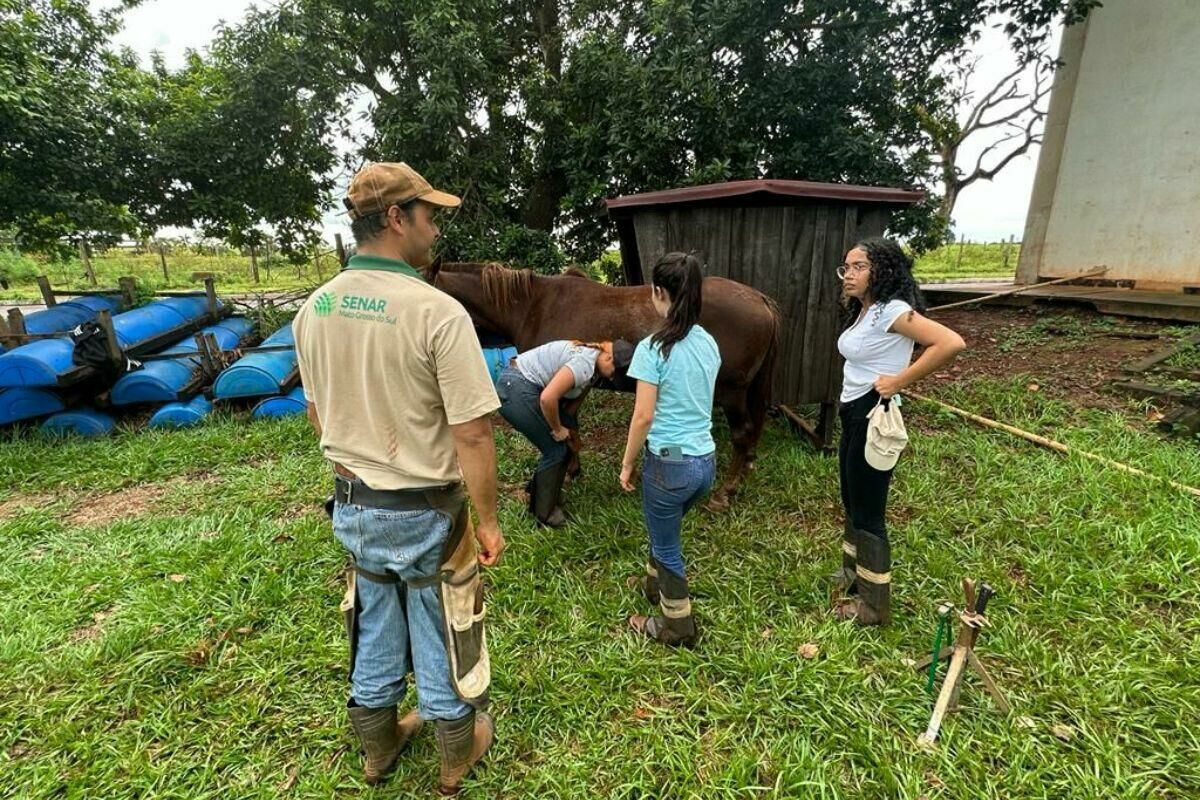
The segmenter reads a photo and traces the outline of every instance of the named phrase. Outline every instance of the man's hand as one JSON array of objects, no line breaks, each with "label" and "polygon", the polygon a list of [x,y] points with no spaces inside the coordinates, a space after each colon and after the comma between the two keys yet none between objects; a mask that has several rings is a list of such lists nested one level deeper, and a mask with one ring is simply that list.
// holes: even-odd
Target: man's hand
[{"label": "man's hand", "polygon": [[564,442],[571,438],[571,431],[565,427],[561,426],[556,429],[552,430],[552,436],[556,442]]},{"label": "man's hand", "polygon": [[506,546],[506,542],[498,524],[499,523],[486,525],[482,524],[476,527],[475,534],[479,547],[478,559],[481,565],[490,567],[497,565]]}]

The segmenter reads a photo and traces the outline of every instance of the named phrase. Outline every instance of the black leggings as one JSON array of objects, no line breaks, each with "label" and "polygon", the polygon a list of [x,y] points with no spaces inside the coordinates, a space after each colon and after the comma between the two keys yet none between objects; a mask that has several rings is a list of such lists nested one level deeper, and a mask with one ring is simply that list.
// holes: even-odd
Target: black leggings
[{"label": "black leggings", "polygon": [[887,541],[887,533],[885,519],[888,492],[893,470],[879,471],[868,464],[864,455],[868,422],[866,415],[879,401],[879,394],[873,388],[868,394],[840,406],[842,432],[839,448],[839,471],[842,502],[846,517],[856,529],[868,531]]}]

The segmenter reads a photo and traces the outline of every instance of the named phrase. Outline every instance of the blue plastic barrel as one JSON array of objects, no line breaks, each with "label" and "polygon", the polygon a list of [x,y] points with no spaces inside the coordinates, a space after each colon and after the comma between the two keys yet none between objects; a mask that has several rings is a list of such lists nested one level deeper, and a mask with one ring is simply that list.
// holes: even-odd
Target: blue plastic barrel
[{"label": "blue plastic barrel", "polygon": [[[198,356],[161,360],[147,361],[141,369],[125,374],[114,384],[111,394],[111,402],[117,406],[144,403],[164,403],[178,400],[180,390],[193,379],[200,366]],[[197,334],[212,334],[222,350],[232,349],[251,333],[253,328],[251,321],[243,317],[233,317],[203,329]],[[191,335],[163,352],[164,354],[179,353],[197,353],[195,335]]]},{"label": "blue plastic barrel", "polygon": [[[207,313],[207,299],[199,297],[183,297],[158,300],[140,308],[118,314],[113,317],[113,327],[122,350],[133,348],[184,324],[197,321]],[[73,345],[68,338],[33,341],[0,355],[0,387],[33,386],[54,386],[61,375],[73,368],[71,361]]]},{"label": "blue plastic barrel", "polygon": [[483,348],[483,354],[494,384],[498,384],[499,379],[501,374],[508,365],[511,359],[517,356],[518,352],[515,347],[508,346],[500,348]]},{"label": "blue plastic barrel", "polygon": [[265,399],[259,402],[252,411],[252,418],[261,419],[285,417],[305,413],[307,408],[307,404],[302,387],[298,386],[285,395]]},{"label": "blue plastic barrel", "polygon": [[[96,317],[101,309],[116,312],[121,302],[116,298],[98,295],[81,297],[71,300],[61,302],[52,307],[24,315],[25,332],[32,334],[45,334],[68,331],[81,324]],[[0,355],[7,349],[0,344]]]},{"label": "blue plastic barrel", "polygon": [[203,297],[172,297],[152,302],[139,308],[113,316],[113,327],[122,349],[129,349],[163,334],[172,329],[199,319],[207,313],[207,300]]},{"label": "blue plastic barrel", "polygon": [[[238,398],[280,395],[284,384],[297,368],[297,357],[294,348],[288,350],[248,354],[237,361],[219,375],[213,386],[213,397],[218,400]],[[290,322],[263,341],[262,346],[276,346],[295,345]]]},{"label": "blue plastic barrel", "polygon": [[58,377],[73,368],[72,360],[73,342],[68,338],[55,338],[34,341],[16,348],[0,356],[0,387],[47,387],[57,385]]},{"label": "blue plastic barrel", "polygon": [[0,425],[6,425],[23,420],[32,419],[61,411],[66,407],[58,395],[46,390],[22,387],[16,388],[0,389]]},{"label": "blue plastic barrel", "polygon": [[93,438],[110,435],[115,426],[115,420],[110,416],[90,408],[80,408],[54,414],[42,423],[40,429],[43,434],[54,436],[63,436],[74,435],[86,438]]},{"label": "blue plastic barrel", "polygon": [[201,394],[186,402],[172,402],[161,407],[151,418],[149,422],[149,427],[157,429],[181,429],[195,426],[201,423],[211,412],[213,408],[212,403]]}]

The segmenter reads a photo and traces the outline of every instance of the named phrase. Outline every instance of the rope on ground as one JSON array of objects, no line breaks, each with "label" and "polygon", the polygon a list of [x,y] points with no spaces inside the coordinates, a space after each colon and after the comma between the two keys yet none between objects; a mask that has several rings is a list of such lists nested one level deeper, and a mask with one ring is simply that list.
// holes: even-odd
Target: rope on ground
[{"label": "rope on ground", "polygon": [[1109,269],[1105,266],[1096,268],[1088,272],[1038,283],[1031,284],[990,294],[975,298],[945,304],[927,309],[927,312],[939,311],[951,308],[979,303],[996,298],[1013,295],[1034,289],[1081,279],[1100,276]]},{"label": "rope on ground", "polygon": [[1086,451],[1071,448],[1061,443],[1001,422],[972,413],[935,399],[913,392],[905,392],[906,396],[936,405],[950,412],[981,425],[1006,432],[1047,448],[1067,455],[1074,454],[1118,470],[1165,484],[1200,498],[1200,489],[1177,482],[1173,480],[1149,473],[1126,464]]}]

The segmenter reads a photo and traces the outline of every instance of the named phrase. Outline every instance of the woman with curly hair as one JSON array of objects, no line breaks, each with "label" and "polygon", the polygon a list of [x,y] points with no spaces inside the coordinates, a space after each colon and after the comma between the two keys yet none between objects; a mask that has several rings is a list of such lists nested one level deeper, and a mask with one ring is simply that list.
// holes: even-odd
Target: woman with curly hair
[{"label": "woman with curly hair", "polygon": [[[836,609],[836,616],[866,625],[886,625],[890,620],[891,551],[885,523],[886,501],[893,469],[878,469],[866,460],[869,416],[876,405],[901,402],[897,393],[951,363],[966,346],[958,333],[922,315],[927,306],[912,273],[913,261],[894,240],[872,237],[852,247],[836,274],[843,282],[844,320],[837,347],[845,360],[840,409],[842,436],[839,448],[839,471],[845,523],[842,547],[844,564],[836,579],[847,596]],[[911,359],[915,343],[925,348],[914,363]]]}]

